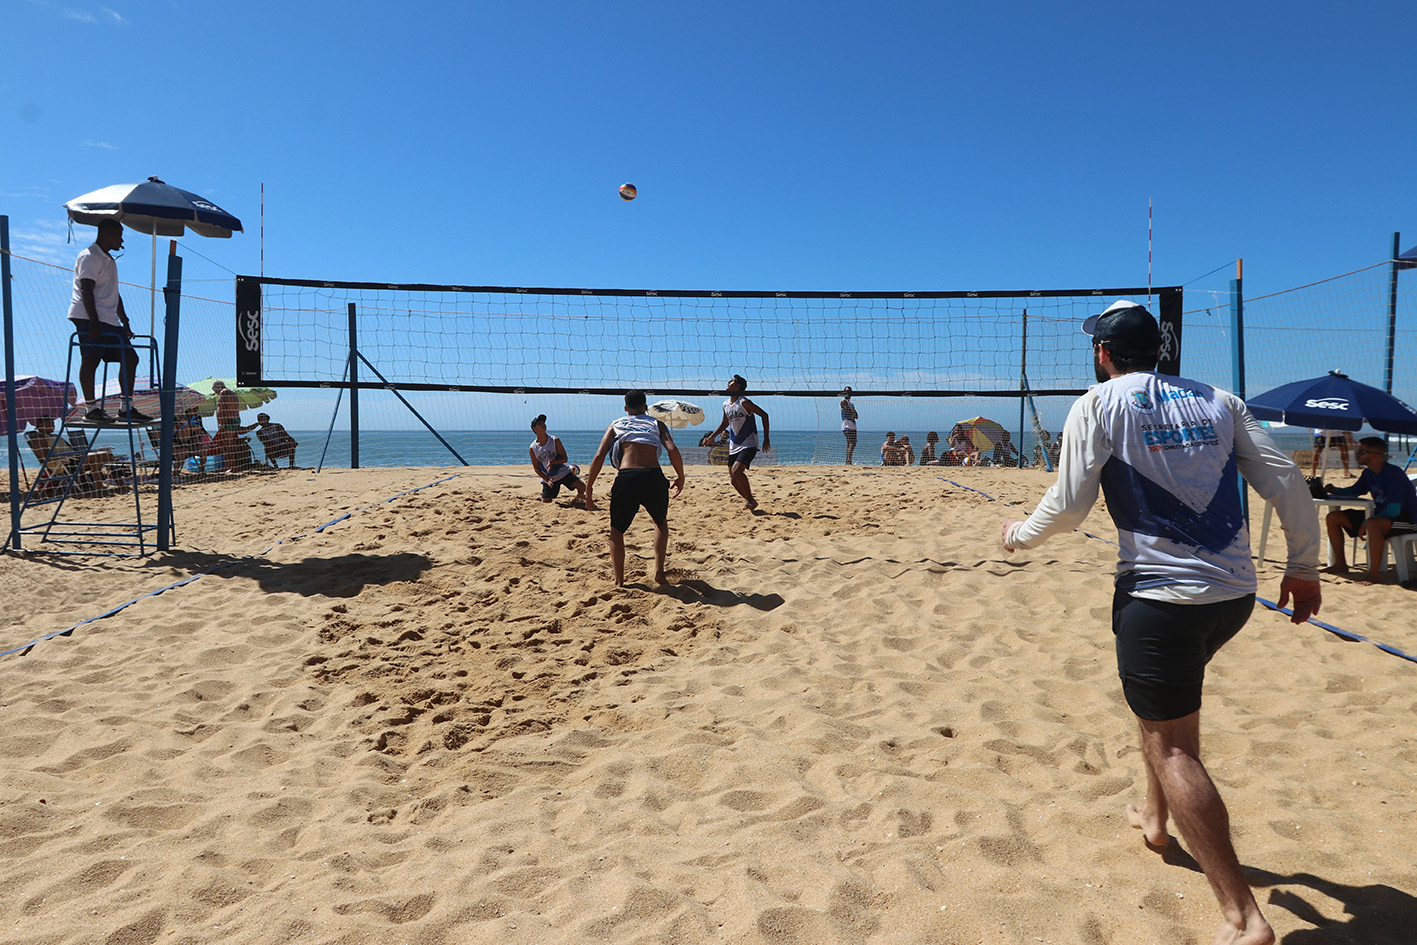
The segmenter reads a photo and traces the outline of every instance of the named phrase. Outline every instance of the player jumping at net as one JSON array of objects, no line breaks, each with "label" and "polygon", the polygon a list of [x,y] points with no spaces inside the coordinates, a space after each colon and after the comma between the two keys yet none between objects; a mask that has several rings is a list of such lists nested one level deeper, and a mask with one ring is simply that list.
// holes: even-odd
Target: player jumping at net
[{"label": "player jumping at net", "polygon": [[1162,338],[1157,321],[1139,304],[1121,300],[1083,323],[1082,330],[1091,337],[1097,386],[1075,402],[1068,415],[1058,477],[1026,522],[1005,522],[1002,538],[1005,551],[1038,547],[1050,536],[1079,527],[1102,491],[1118,531],[1119,556],[1112,607],[1112,627],[1124,697],[1137,719],[1148,785],[1145,804],[1126,813],[1151,849],[1165,850],[1173,845],[1166,826],[1172,816],[1219,902],[1224,922],[1214,941],[1234,945],[1270,945],[1275,938],[1244,877],[1231,840],[1228,810],[1200,758],[1200,708],[1206,664],[1244,626],[1254,605],[1257,583],[1236,472],[1278,510],[1287,540],[1288,564],[1280,586],[1279,607],[1293,597],[1292,622],[1301,624],[1320,609],[1317,522],[1302,473],[1265,432],[1238,397],[1198,382],[1155,372]]},{"label": "player jumping at net", "polygon": [[758,507],[749,483],[747,472],[758,452],[759,443],[755,417],[762,417],[762,450],[770,451],[769,415],[746,397],[747,382],[742,376],[735,374],[727,385],[728,398],[723,403],[723,419],[715,430],[702,438],[699,445],[708,446],[725,428],[729,428],[729,474],[733,486],[745,500],[746,508],[751,511]]},{"label": "player jumping at net", "polygon": [[584,494],[587,510],[593,510],[593,487],[606,459],[618,444],[619,449],[618,472],[611,490],[609,542],[615,585],[622,588],[625,583],[624,557],[624,534],[641,506],[648,512],[655,525],[655,583],[668,584],[665,567],[669,532],[667,517],[671,488],[659,464],[659,449],[666,449],[677,476],[671,490],[677,498],[686,482],[682,458],[666,424],[647,415],[646,394],[641,390],[629,390],[624,397],[626,416],[611,423],[604,435],[586,477]]}]

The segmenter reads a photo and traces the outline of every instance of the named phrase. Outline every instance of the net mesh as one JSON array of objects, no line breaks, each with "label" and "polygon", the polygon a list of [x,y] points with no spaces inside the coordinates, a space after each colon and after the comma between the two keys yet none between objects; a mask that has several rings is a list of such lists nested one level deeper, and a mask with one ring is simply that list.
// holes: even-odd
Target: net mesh
[{"label": "net mesh", "polygon": [[1034,391],[1079,391],[1092,381],[1079,321],[1097,309],[1099,296],[1146,299],[1134,289],[1090,290],[1073,294],[937,293],[703,293],[654,292],[295,284],[267,281],[260,286],[260,358],[245,383],[337,383],[345,378],[350,340],[349,304],[354,306],[357,351],[391,385],[441,388],[620,391],[636,386],[662,392],[697,393],[719,390],[734,372],[748,377],[754,390],[779,394],[830,395],[849,385],[866,392],[950,396],[1016,396],[1025,364]]}]

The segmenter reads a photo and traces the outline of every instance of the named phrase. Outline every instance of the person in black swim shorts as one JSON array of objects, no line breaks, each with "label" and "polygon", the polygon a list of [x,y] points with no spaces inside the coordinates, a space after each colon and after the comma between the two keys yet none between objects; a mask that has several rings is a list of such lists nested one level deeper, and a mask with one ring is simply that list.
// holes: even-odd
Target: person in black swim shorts
[{"label": "person in black swim shorts", "polygon": [[624,534],[641,507],[647,511],[654,523],[655,583],[668,583],[665,566],[669,533],[667,514],[671,488],[659,465],[659,450],[665,448],[676,473],[671,495],[678,497],[685,483],[683,460],[667,425],[647,415],[646,395],[640,390],[630,390],[625,395],[626,416],[616,420],[606,430],[585,480],[586,509],[594,510],[594,485],[612,448],[619,444],[618,471],[611,492],[608,540],[616,587],[625,585],[625,563]]}]

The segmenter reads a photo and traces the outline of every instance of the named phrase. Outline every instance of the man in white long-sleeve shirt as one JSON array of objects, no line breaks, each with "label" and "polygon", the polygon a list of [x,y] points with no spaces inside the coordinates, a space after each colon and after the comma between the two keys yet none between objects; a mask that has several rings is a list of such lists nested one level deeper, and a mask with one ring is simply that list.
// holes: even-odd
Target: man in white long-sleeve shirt
[{"label": "man in white long-sleeve shirt", "polygon": [[1120,548],[1112,612],[1119,671],[1127,703],[1138,719],[1148,778],[1146,804],[1126,811],[1153,850],[1169,847],[1168,819],[1172,817],[1214,890],[1225,918],[1215,942],[1268,945],[1275,939],[1245,880],[1230,838],[1227,809],[1199,758],[1199,713],[1205,665],[1245,624],[1253,607],[1257,585],[1236,472],[1278,510],[1287,541],[1288,565],[1280,586],[1280,607],[1294,599],[1292,622],[1301,623],[1320,609],[1318,522],[1300,469],[1275,445],[1236,396],[1198,382],[1154,372],[1162,338],[1154,317],[1135,302],[1120,301],[1084,322],[1081,330],[1092,337],[1097,385],[1074,404],[1066,421],[1058,477],[1027,521],[1004,524],[1004,550],[1029,549],[1082,524],[1102,489],[1118,532]]}]

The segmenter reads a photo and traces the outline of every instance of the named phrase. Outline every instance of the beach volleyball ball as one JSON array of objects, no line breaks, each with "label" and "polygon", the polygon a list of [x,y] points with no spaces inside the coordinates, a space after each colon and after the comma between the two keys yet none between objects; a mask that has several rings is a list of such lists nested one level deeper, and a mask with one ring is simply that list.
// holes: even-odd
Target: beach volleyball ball
[{"label": "beach volleyball ball", "polygon": [[637,189],[633,183],[624,183],[619,188],[619,195],[626,201],[632,201],[637,195]]}]

